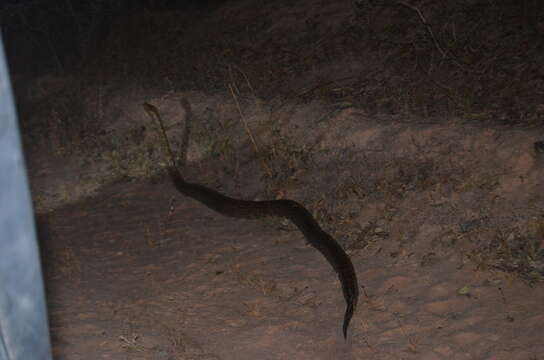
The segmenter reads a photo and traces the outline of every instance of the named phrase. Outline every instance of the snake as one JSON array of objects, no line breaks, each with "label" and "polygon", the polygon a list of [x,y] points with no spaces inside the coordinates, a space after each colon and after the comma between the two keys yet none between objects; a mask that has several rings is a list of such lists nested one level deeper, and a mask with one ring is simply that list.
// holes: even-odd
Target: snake
[{"label": "snake", "polygon": [[[195,199],[215,211],[225,216],[240,219],[259,219],[269,217],[278,217],[290,220],[300,231],[304,235],[306,242],[321,253],[336,272],[342,287],[342,291],[346,304],[342,328],[344,339],[346,339],[350,322],[356,309],[359,295],[358,280],[352,261],[339,243],[323,229],[309,211],[302,205],[294,200],[286,199],[253,201],[233,198],[222,194],[210,188],[199,184],[187,182],[176,165],[158,109],[147,102],[142,105],[150,117],[158,121],[170,156],[171,164],[166,167],[169,176],[174,186],[182,195]],[[184,97],[180,101],[186,115],[186,125],[192,114],[192,110],[188,101]]]}]

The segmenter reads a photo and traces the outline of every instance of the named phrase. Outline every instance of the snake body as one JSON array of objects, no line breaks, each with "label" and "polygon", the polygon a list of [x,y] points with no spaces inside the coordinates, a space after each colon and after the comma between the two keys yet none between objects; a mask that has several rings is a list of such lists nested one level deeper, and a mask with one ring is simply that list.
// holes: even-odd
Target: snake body
[{"label": "snake body", "polygon": [[[323,230],[309,211],[296,201],[286,199],[263,201],[250,201],[231,198],[205,186],[185,181],[177,167],[173,165],[167,168],[170,177],[176,189],[182,194],[197,200],[216,212],[226,216],[242,219],[255,219],[267,217],[280,217],[288,219],[300,230],[305,237],[307,242],[319,251],[326,259],[337,273],[342,286],[343,293],[346,303],[346,309],[342,327],[344,338],[346,338],[350,321],[356,309],[359,296],[357,276],[350,258],[336,240]],[[152,105],[145,103],[144,107],[149,114],[154,114],[162,125],[158,110]],[[188,117],[191,113],[190,104],[185,100],[180,101]]]}]

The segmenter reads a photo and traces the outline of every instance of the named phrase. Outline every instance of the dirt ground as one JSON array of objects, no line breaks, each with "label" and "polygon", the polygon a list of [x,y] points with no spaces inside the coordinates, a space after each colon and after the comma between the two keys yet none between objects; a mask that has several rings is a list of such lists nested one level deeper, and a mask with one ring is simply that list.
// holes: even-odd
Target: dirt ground
[{"label": "dirt ground", "polygon": [[[193,1],[193,8],[183,8],[183,1],[140,1],[113,14],[102,36],[88,42],[93,11],[123,2],[83,2],[76,15],[70,2],[28,2],[26,15],[6,16],[6,44],[16,44],[12,51],[13,80],[42,251],[54,356],[58,360],[134,359],[191,360],[217,359],[544,360],[544,186],[544,67],[544,8],[539,1],[330,1],[314,0],[240,1]],[[144,101],[159,107],[174,147],[179,148],[186,122],[178,100],[187,97],[193,108],[184,177],[230,196],[252,200],[290,198],[303,204],[350,255],[358,275],[361,296],[345,342],[340,331],[345,305],[338,279],[328,263],[292,225],[277,219],[244,221],[224,217],[177,193],[163,173],[166,159],[156,127],[141,108]],[[35,73],[42,61],[40,49],[57,65]]]},{"label": "dirt ground", "polygon": [[[324,108],[317,103],[298,107],[283,119],[282,137],[307,148],[312,160],[284,182],[276,197],[292,198],[305,204],[348,251],[356,268],[362,288],[358,309],[345,342],[341,335],[341,323],[345,305],[335,273],[318,252],[306,245],[300,233],[279,220],[234,220],[215,213],[196,201],[180,196],[165,177],[107,185],[94,195],[38,215],[55,359],[540,359],[544,350],[541,328],[544,317],[544,289],[541,284],[543,235],[542,158],[532,144],[538,140],[538,130],[482,127],[453,120],[439,123],[402,123],[393,118],[370,118],[357,109],[340,110],[314,128],[308,127]],[[244,189],[259,189],[258,159],[238,166],[234,182],[227,171],[213,171],[221,161],[199,156],[197,144],[189,152],[188,177],[233,196],[244,197]],[[30,164],[35,189],[42,182],[53,184],[56,172],[66,185],[70,177],[54,168],[67,166],[62,162]],[[197,120],[211,104],[202,97],[192,99]],[[175,102],[154,100],[166,114],[180,110]],[[262,139],[257,120],[265,117],[255,111],[248,123]],[[249,140],[244,151],[251,153]]]}]

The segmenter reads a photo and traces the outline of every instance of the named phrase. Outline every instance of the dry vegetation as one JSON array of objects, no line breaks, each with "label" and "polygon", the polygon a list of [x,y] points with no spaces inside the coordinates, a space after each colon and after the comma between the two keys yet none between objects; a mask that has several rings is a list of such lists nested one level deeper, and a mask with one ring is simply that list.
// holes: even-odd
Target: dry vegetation
[{"label": "dry vegetation", "polygon": [[[454,252],[460,254],[462,264],[477,271],[499,271],[513,274],[531,287],[544,279],[544,199],[535,185],[543,158],[536,143],[544,122],[544,10],[539,1],[435,0],[274,1],[256,6],[249,0],[229,2],[203,10],[135,8],[118,16],[91,55],[72,69],[16,83],[25,144],[28,154],[47,153],[79,170],[76,182],[84,196],[106,184],[141,180],[160,181],[166,158],[154,125],[145,116],[140,103],[150,100],[159,107],[175,147],[179,147],[184,129],[178,99],[181,94],[190,98],[196,116],[190,127],[187,177],[234,196],[252,199],[273,198],[295,198],[305,204],[355,259],[363,254],[384,255],[393,262],[416,258],[420,268],[431,268]],[[310,292],[282,288],[280,283],[232,264],[221,271],[241,285],[273,298],[292,299],[313,308],[319,300]],[[145,236],[148,249],[159,249],[167,242],[171,211],[156,223],[148,224]],[[62,250],[59,267],[66,276],[79,278],[83,263],[75,250],[68,248]],[[173,353],[201,352],[174,328],[167,328]],[[137,337],[126,336],[119,340],[127,351],[138,352],[145,348]],[[76,192],[73,187],[57,191],[55,205],[69,202]],[[259,319],[265,312],[259,302],[246,302],[246,314]],[[50,210],[51,199],[38,191],[34,197],[38,209]],[[280,220],[265,222],[276,231],[293,229]],[[204,261],[209,266],[224,260],[214,254]],[[409,351],[418,352],[411,338]]]},{"label": "dry vegetation", "polygon": [[[541,39],[543,32],[541,5],[537,1],[503,2],[473,0],[460,2],[375,0],[346,2],[274,2],[259,7],[243,2],[217,7],[209,12],[175,10],[161,11],[139,8],[119,16],[93,55],[70,75],[46,76],[32,82],[33,94],[25,93],[21,114],[25,142],[30,151],[47,148],[58,156],[78,158],[80,166],[101,168],[104,176],[93,179],[98,185],[129,178],[152,177],[164,161],[162,150],[157,147],[153,126],[140,117],[137,101],[156,94],[190,90],[216,96],[217,101],[232,98],[224,108],[201,111],[192,131],[192,141],[197,142],[201,156],[218,177],[222,173],[238,178],[241,164],[256,156],[259,160],[256,170],[261,173],[266,188],[253,190],[261,196],[283,196],[283,188],[297,183],[301,174],[317,169],[311,158],[317,153],[310,143],[301,143],[281,129],[282,117],[290,115],[284,106],[319,101],[328,103],[332,112],[314,120],[317,125],[344,108],[364,108],[367,115],[402,115],[403,121],[445,121],[455,115],[474,123],[541,125],[544,115],[542,100],[544,51]],[[433,188],[447,180],[456,188],[466,190],[472,186],[494,186],[494,179],[474,179],[475,184],[467,183],[463,174],[436,162],[431,154],[415,158],[396,158],[385,164],[365,164],[363,173],[338,178],[333,197],[317,198],[311,206],[322,222],[341,225],[348,244],[355,248],[388,234],[378,220],[349,228],[358,206],[336,208],[336,202],[377,197],[392,205],[407,192]],[[471,256],[480,264],[517,272],[527,279],[538,278],[535,267],[540,268],[542,223],[536,222],[522,235],[514,229],[501,229]],[[264,109],[271,112],[256,140],[247,125],[244,113]],[[365,174],[373,166],[384,166],[386,177],[372,178]],[[387,207],[382,222],[394,218],[394,207]],[[340,172],[351,165],[338,159],[334,167]],[[238,119],[223,116],[234,107],[238,110]],[[171,130],[179,124],[173,112],[169,117]],[[240,146],[249,141],[251,145],[240,155]]]}]

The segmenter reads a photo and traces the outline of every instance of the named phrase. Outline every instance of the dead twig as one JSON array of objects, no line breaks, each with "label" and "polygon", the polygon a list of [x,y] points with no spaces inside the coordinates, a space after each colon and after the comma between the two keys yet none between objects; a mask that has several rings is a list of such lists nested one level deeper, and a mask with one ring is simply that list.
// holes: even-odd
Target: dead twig
[{"label": "dead twig", "polygon": [[441,55],[443,60],[449,59],[457,66],[462,70],[466,72],[476,74],[480,74],[480,72],[466,67],[459,61],[454,57],[451,56],[443,49],[435,35],[430,25],[427,21],[420,9],[413,5],[407,3],[403,1],[395,1],[396,4],[403,6],[417,13],[418,16],[421,22],[424,26],[428,35],[432,41],[435,47]]},{"label": "dead twig", "polygon": [[[234,91],[232,84],[229,84],[229,88],[232,96],[236,104],[238,111],[240,115],[240,120],[243,125],[245,129],[247,134],[251,141],[256,154],[260,159],[260,152],[257,144],[245,119],[245,117],[242,111],[239,103],[238,98]],[[271,170],[264,160],[261,160],[262,164],[266,171],[268,176],[272,176],[272,172]]]},{"label": "dead twig", "polygon": [[418,14],[420,20],[425,27],[427,32],[429,35],[438,51],[440,52],[443,58],[443,59],[447,58],[447,53],[443,50],[435,36],[433,31],[431,27],[428,23],[420,10],[416,7],[403,1],[396,1],[397,4],[401,5],[410,9]]}]

